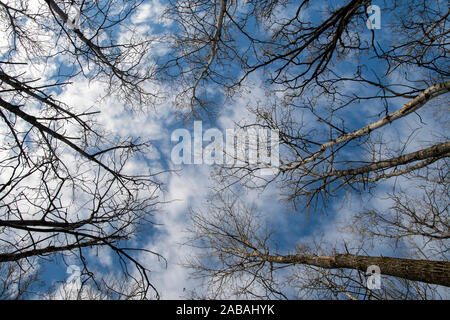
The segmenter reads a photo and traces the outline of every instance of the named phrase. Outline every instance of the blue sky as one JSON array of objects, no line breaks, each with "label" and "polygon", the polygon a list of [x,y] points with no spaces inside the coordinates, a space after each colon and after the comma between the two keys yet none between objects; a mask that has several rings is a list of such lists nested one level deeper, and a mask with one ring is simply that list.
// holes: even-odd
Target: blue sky
[{"label": "blue sky", "polygon": [[[96,116],[99,123],[107,130],[123,137],[127,136],[140,138],[151,143],[151,148],[144,156],[133,161],[128,169],[136,173],[149,170],[153,173],[174,170],[157,176],[164,186],[161,196],[168,203],[162,204],[155,218],[156,226],[147,225],[131,242],[136,247],[143,247],[162,254],[167,262],[159,261],[156,256],[140,254],[139,259],[149,267],[151,280],[163,299],[174,299],[185,298],[186,290],[202,290],[198,281],[190,277],[190,271],[182,266],[187,257],[197,255],[196,249],[185,245],[187,235],[186,230],[190,223],[189,209],[204,208],[214,182],[209,178],[213,167],[206,165],[174,165],[170,158],[171,149],[177,144],[171,140],[171,134],[175,129],[186,128],[193,134],[193,120],[183,120],[173,103],[177,92],[177,83],[148,83],[148,90],[161,90],[165,92],[164,98],[159,100],[155,106],[144,110],[124,104],[111,96],[98,103],[106,86],[99,81],[89,81],[80,75],[72,79],[73,83],[55,92],[59,99],[81,110],[88,109],[101,112]],[[394,181],[388,181],[379,186],[372,195],[357,196],[341,193],[329,203],[327,208],[308,214],[300,207],[294,208],[291,203],[283,202],[279,183],[275,182],[263,191],[245,189],[240,196],[244,202],[257,208],[276,231],[274,240],[280,253],[292,252],[297,244],[309,241],[313,238],[323,236],[325,242],[341,248],[344,243],[358,245],[359,238],[351,233],[342,231],[341,226],[350,220],[355,212],[367,207],[388,208],[390,203],[382,198],[383,192],[392,188]],[[247,80],[247,90],[238,93],[231,99],[225,98],[219,87],[213,85],[207,86],[209,97],[213,98],[219,107],[216,117],[203,119],[203,131],[208,128],[233,129],[236,123],[244,124],[252,121],[254,117],[246,108],[257,103],[264,105],[270,103],[265,90],[266,82],[263,74],[255,72]],[[400,142],[394,138],[415,130],[415,140],[408,144],[407,150],[414,151],[420,144],[420,139],[433,141],[430,132],[435,126],[433,113],[426,110],[420,112],[421,119],[414,115],[398,121],[396,126],[383,129],[386,141],[385,146],[394,147]],[[128,22],[144,34],[159,36],[166,32],[177,32],[177,26],[169,20],[160,18],[166,6],[164,0],[146,0],[131,17]],[[340,116],[352,119],[347,124],[348,130],[358,128],[378,118],[383,109],[374,102],[362,104],[357,108],[341,110]],[[104,273],[113,273],[119,269],[116,257],[107,249],[91,250],[86,256],[90,264]],[[59,259],[40,265],[48,287],[67,280],[66,265]],[[28,71],[45,79],[58,79],[56,70],[69,71],[71,67],[64,63],[64,59],[56,59],[36,64],[36,69]],[[395,36],[385,27],[392,18],[383,1],[372,1],[382,9],[382,28],[374,31],[377,40],[383,45],[395,40]],[[390,243],[377,242],[369,253],[379,255],[393,253]],[[384,67],[381,63],[369,56],[358,58],[375,72]],[[354,57],[347,57],[336,70],[344,74],[352,72]],[[164,60],[167,49],[165,43],[152,48],[151,54]],[[313,3],[312,21],[317,21],[323,5],[319,0]],[[231,66],[223,72],[228,75],[240,75],[237,66]],[[282,18],[288,17],[293,11],[287,8],[276,13]],[[404,98],[389,102],[397,110],[404,102]],[[270,35],[270,31],[250,27],[248,31]],[[119,38],[127,35],[126,28],[118,28],[115,35]],[[402,81],[402,75],[393,73],[387,81]],[[370,38],[372,33],[363,26],[364,37]],[[396,252],[408,252],[408,245],[404,244]],[[310,119],[307,114],[297,113],[296,117]],[[347,157],[352,158],[355,151],[349,151]],[[349,83],[349,92],[357,88]],[[318,123],[306,121],[313,128]],[[246,39],[241,39],[244,48]],[[345,1],[334,1],[337,5]],[[4,48],[5,44],[0,42],[0,47]]]}]

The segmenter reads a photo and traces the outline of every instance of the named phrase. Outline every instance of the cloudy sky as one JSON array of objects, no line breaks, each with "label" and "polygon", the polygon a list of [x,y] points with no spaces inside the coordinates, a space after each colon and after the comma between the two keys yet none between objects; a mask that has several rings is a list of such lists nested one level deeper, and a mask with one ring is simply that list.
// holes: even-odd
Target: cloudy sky
[{"label": "cloudy sky", "polygon": [[[123,137],[138,137],[150,142],[151,146],[144,157],[133,160],[126,170],[131,173],[138,173],[143,171],[166,172],[158,176],[163,185],[161,196],[165,203],[160,206],[160,210],[154,217],[155,226],[149,230],[142,230],[145,234],[136,245],[161,254],[165,261],[153,255],[140,254],[139,258],[151,271],[151,282],[158,290],[162,299],[185,299],[191,290],[202,292],[202,285],[200,281],[191,277],[190,270],[183,266],[187,259],[197,254],[196,248],[186,245],[190,223],[189,210],[204,208],[214,184],[211,178],[213,167],[205,164],[175,165],[171,159],[171,152],[177,143],[171,140],[172,133],[177,129],[185,128],[193,135],[193,120],[184,120],[174,103],[177,88],[160,83],[147,82],[149,91],[161,91],[165,94],[152,106],[143,110],[126,104],[112,96],[104,97],[105,84],[99,81],[91,81],[80,75],[72,79],[72,84],[57,92],[56,98],[80,110],[100,111],[96,118],[100,126]],[[248,190],[239,196],[243,201],[255,207],[276,231],[275,237],[280,253],[286,253],[296,245],[320,237],[324,243],[339,247],[344,243],[358,247],[359,238],[350,232],[343,231],[342,226],[348,224],[354,214],[368,208],[375,207],[381,210],[389,208],[391,202],[383,197],[384,192],[399,184],[405,188],[409,182],[400,178],[384,182],[371,194],[363,197],[353,196],[333,200],[325,212],[309,215],[283,201],[279,185],[274,183],[264,190]],[[209,128],[217,128],[222,132],[235,128],[236,123],[243,124],[253,122],[254,116],[247,108],[259,104],[265,104],[268,100],[263,84],[263,76],[257,72],[246,80],[246,90],[238,93],[231,99],[223,100],[216,118],[203,122],[203,131]],[[431,129],[436,127],[433,113],[425,110],[418,116],[414,115],[398,121],[397,125],[383,129],[386,149],[395,149],[404,143],[395,137],[409,136],[410,131],[415,133],[412,140],[407,143],[405,152],[415,151],[426,141],[436,140]],[[127,22],[136,27],[135,32],[159,36],[173,27],[173,22],[161,16],[165,8],[165,0],[145,0]],[[37,63],[26,69],[30,77],[40,78],[43,83],[48,79],[54,79],[56,72],[69,67],[61,57]],[[91,252],[89,259],[106,273],[118,268],[110,250],[100,249]],[[66,266],[59,260],[42,265],[46,280],[54,284],[67,279]],[[378,114],[371,103],[362,104],[358,111],[352,115],[355,129],[375,119]],[[377,255],[392,253],[391,244],[380,241],[367,253]],[[169,49],[162,43],[151,48],[154,55],[163,55]],[[127,28],[117,30],[118,39],[132,36]],[[3,35],[0,39],[0,48],[4,49],[10,45]],[[280,19],[289,15],[289,9],[277,11]],[[380,29],[379,34],[381,39],[393,37]],[[344,60],[341,70],[345,72],[345,63],[352,63],[353,56]],[[400,74],[392,73],[392,81],[396,81]],[[305,118],[307,125],[316,125]],[[39,0],[34,5],[39,8]],[[398,100],[399,108],[403,101]],[[349,92],[355,89],[348,87]],[[412,185],[410,191],[415,192]]]}]

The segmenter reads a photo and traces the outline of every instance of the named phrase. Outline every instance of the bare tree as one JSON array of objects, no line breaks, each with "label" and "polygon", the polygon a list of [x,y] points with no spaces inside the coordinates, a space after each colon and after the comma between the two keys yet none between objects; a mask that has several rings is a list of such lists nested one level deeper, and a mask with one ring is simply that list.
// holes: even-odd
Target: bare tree
[{"label": "bare tree", "polygon": [[[121,1],[49,1],[40,2],[20,1],[0,1],[0,9],[2,34],[6,34],[10,47],[0,58],[0,118],[2,122],[0,156],[0,216],[1,244],[0,263],[16,263],[25,270],[39,263],[39,258],[53,257],[57,254],[76,257],[82,268],[82,276],[97,284],[102,283],[86,255],[88,249],[100,246],[109,248],[117,258],[125,277],[139,284],[140,296],[144,298],[158,293],[150,281],[147,268],[136,259],[136,252],[146,252],[138,248],[129,247],[126,242],[131,239],[137,240],[136,232],[140,227],[152,225],[152,216],[157,209],[160,186],[156,172],[142,170],[138,175],[128,169],[129,164],[145,154],[148,143],[135,138],[123,137],[105,130],[94,119],[101,108],[82,110],[77,106],[64,103],[55,98],[77,76],[82,76],[91,81],[95,80],[106,83],[104,96],[115,96],[136,109],[151,103],[156,94],[145,91],[145,87],[152,78],[152,66],[148,57],[148,50],[152,40],[144,34],[133,33],[132,25],[127,22],[142,1],[130,1],[125,4]],[[33,70],[50,63],[61,63],[54,73],[42,79],[31,75]],[[80,24],[69,27],[69,5],[78,9],[81,16]],[[119,41],[117,35],[120,26],[128,29],[130,33]]]},{"label": "bare tree", "polygon": [[[449,12],[445,6],[420,2],[395,1],[382,3],[386,12],[392,11],[392,16],[383,28],[400,35],[390,41],[379,41],[376,32],[364,29],[369,1],[349,1],[340,7],[329,5],[327,14],[321,14],[322,6],[315,7],[308,1],[293,3],[286,1],[241,2],[237,1],[193,2],[173,2],[167,13],[180,24],[180,32],[175,35],[175,55],[162,69],[178,68],[176,79],[185,81],[180,94],[180,103],[188,103],[194,112],[200,107],[206,110],[217,97],[208,97],[208,87],[227,91],[231,96],[236,88],[247,86],[245,81],[250,74],[261,71],[266,84],[265,91],[278,93],[272,106],[250,106],[258,119],[257,123],[244,125],[279,130],[282,146],[286,148],[281,160],[280,177],[287,189],[288,199],[310,205],[315,198],[324,199],[333,195],[342,187],[355,187],[354,183],[366,185],[425,167],[449,155],[447,137],[443,136],[421,149],[404,155],[404,147],[387,157],[373,149],[373,136],[383,129],[433,103],[445,102],[445,94],[449,92],[448,72],[445,48],[448,39],[446,25]],[[250,175],[253,180],[256,170],[248,165],[241,168],[232,165],[230,172],[221,174],[235,176],[241,180]],[[375,106],[358,120],[349,123],[350,113],[365,105]],[[341,156],[350,147],[355,149],[352,153],[361,155],[361,161],[351,160]],[[295,13],[287,17],[275,14],[277,8]],[[298,120],[299,115],[316,124],[313,128]],[[376,69],[369,65],[365,56],[375,61]],[[396,71],[400,79],[396,82],[389,80]],[[258,32],[265,27],[269,32]],[[354,57],[350,64],[347,57]],[[373,163],[367,164],[369,157]],[[318,16],[323,19],[311,19]]]},{"label": "bare tree", "polygon": [[[95,285],[98,292],[109,292],[89,266],[86,251],[93,247],[106,246],[115,253],[125,275],[136,281],[137,289],[123,295],[146,297],[151,284],[147,269],[135,257],[136,248],[129,248],[126,242],[136,236],[138,229],[152,223],[151,217],[158,207],[159,180],[156,172],[128,173],[130,162],[142,156],[149,143],[107,132],[94,121],[99,108],[81,110],[54,98],[78,77],[105,84],[104,97],[114,96],[135,110],[159,100],[159,92],[145,90],[157,81],[173,84],[178,92],[176,103],[189,116],[199,117],[216,112],[219,104],[251,87],[252,76],[260,78],[267,99],[248,106],[256,119],[250,123],[238,123],[243,128],[264,128],[278,131],[280,138],[280,164],[277,175],[263,179],[257,173],[265,164],[255,165],[245,160],[217,168],[216,177],[220,184],[218,199],[223,205],[213,210],[214,222],[202,214],[194,214],[194,243],[205,243],[206,260],[191,265],[212,278],[213,287],[225,288],[230,277],[238,293],[259,297],[285,297],[275,270],[283,270],[285,265],[304,265],[314,272],[309,283],[328,294],[357,298],[428,297],[429,289],[416,282],[448,285],[448,266],[444,242],[448,236],[448,208],[436,205],[432,189],[443,203],[448,203],[448,192],[439,186],[447,184],[449,145],[445,124],[439,116],[448,112],[448,8],[441,2],[395,0],[383,2],[383,22],[381,31],[366,29],[370,0],[351,0],[324,5],[309,1],[255,1],[221,0],[169,1],[165,15],[176,23],[170,33],[158,38],[142,31],[129,20],[143,1],[35,0],[0,1],[1,30],[10,45],[0,57],[0,119],[4,124],[0,132],[0,222],[2,249],[0,263],[17,262],[23,269],[36,263],[34,258],[65,254],[78,257],[83,269],[84,283]],[[389,213],[370,210],[358,219],[374,218],[369,228],[354,229],[375,237],[412,239],[415,235],[440,246],[440,261],[417,248],[417,257],[381,257],[364,254],[364,247],[319,254],[302,248],[286,254],[274,253],[269,243],[271,233],[261,232],[251,208],[239,207],[221,198],[221,193],[240,185],[251,188],[278,184],[286,200],[309,211],[326,209],[329,203],[349,192],[363,194],[387,181],[407,179],[424,182],[427,198],[416,207],[408,206],[411,198],[395,192],[390,195],[396,204]],[[388,275],[404,279],[399,290],[393,285],[382,294],[376,295],[363,287],[362,273],[369,262],[382,265]],[[414,117],[428,117],[434,112],[432,133],[419,141],[412,130],[392,138],[385,132]],[[152,44],[161,41],[170,48],[166,56],[158,57],[152,52]],[[41,71],[50,64],[59,66],[49,75]],[[360,282],[345,282],[353,278],[347,269],[360,277]],[[410,286],[415,286],[414,294],[407,294]],[[385,37],[385,30],[397,37]],[[438,176],[429,173],[441,169]]]},{"label": "bare tree", "polygon": [[[165,14],[177,23],[178,29],[172,36],[173,51],[158,71],[181,84],[177,102],[193,116],[214,112],[214,105],[224,101],[219,92],[231,98],[240,89],[247,88],[250,74],[259,72],[267,95],[274,98],[249,107],[256,117],[255,123],[240,123],[242,127],[268,128],[280,131],[281,150],[279,175],[270,180],[258,178],[258,168],[249,164],[228,166],[218,175],[229,178],[229,185],[260,180],[263,186],[272,181],[281,181],[288,200],[305,204],[308,209],[315,203],[337,195],[341,189],[358,189],[426,167],[448,156],[449,148],[447,136],[441,133],[419,149],[404,152],[410,136],[401,137],[404,143],[395,150],[387,150],[385,142],[373,140],[377,134],[431,105],[445,104],[450,87],[446,56],[448,8],[437,3],[398,1],[383,2],[383,12],[390,12],[381,29],[400,35],[388,40],[377,31],[366,29],[369,1],[347,1],[340,5],[330,4],[325,7],[305,1],[298,2],[282,1],[173,1]],[[353,113],[362,110],[364,114],[355,120]],[[350,160],[347,155],[350,147],[354,156]]]},{"label": "bare tree", "polygon": [[[0,300],[17,300],[26,299],[34,296],[40,286],[39,273],[36,267],[30,266],[25,270],[21,265],[14,262],[0,263],[0,276],[1,280],[0,285]],[[5,252],[5,249],[1,250]]]},{"label": "bare tree", "polygon": [[[253,208],[247,206],[234,196],[220,196],[204,211],[192,211],[193,226],[190,244],[200,248],[200,256],[192,259],[187,265],[193,269],[193,276],[205,279],[208,289],[207,297],[225,297],[229,296],[259,298],[333,298],[356,299],[418,299],[427,298],[431,295],[428,291],[434,292],[428,284],[450,286],[450,263],[446,261],[436,261],[429,259],[416,259],[381,256],[370,256],[364,253],[370,242],[361,240],[352,250],[346,244],[329,247],[319,242],[293,244],[286,254],[281,254],[277,248],[276,233],[283,230],[273,230]],[[373,264],[378,266],[383,274],[383,290],[375,290],[367,286],[367,278],[373,274],[365,274]],[[377,224],[371,225],[376,228]]]},{"label": "bare tree", "polygon": [[100,281],[95,281],[92,279],[70,279],[68,280],[76,280],[69,282],[68,281],[56,283],[48,289],[48,293],[40,293],[41,297],[46,300],[140,300],[148,298],[145,291],[145,283],[135,281],[131,281],[125,277],[110,274],[102,277]]},{"label": "bare tree", "polygon": [[[366,24],[369,14],[370,1],[359,0],[321,3],[308,1],[174,1],[166,14],[176,21],[180,29],[173,37],[173,53],[161,67],[162,72],[182,83],[178,102],[194,116],[216,111],[215,107],[252,87],[252,76],[259,78],[266,96],[255,100],[247,107],[256,120],[242,120],[236,125],[242,129],[270,129],[279,132],[280,148],[278,173],[270,177],[260,175],[260,170],[268,166],[264,163],[254,164],[243,153],[244,159],[236,157],[234,163],[219,166],[215,173],[218,206],[211,215],[193,212],[194,243],[209,253],[190,265],[210,279],[211,288],[223,288],[220,292],[237,292],[244,295],[285,297],[273,272],[280,265],[307,264],[313,272],[316,287],[321,283],[327,294],[346,292],[345,279],[352,278],[346,270],[351,269],[359,276],[369,260],[382,265],[387,274],[407,280],[393,281],[389,291],[379,295],[368,293],[362,282],[344,296],[385,298],[430,297],[437,293],[422,283],[431,283],[448,286],[447,280],[433,280],[433,269],[438,277],[448,277],[448,257],[445,242],[448,237],[448,157],[450,153],[448,134],[448,95],[450,88],[448,65],[448,7],[442,4],[419,1],[385,1],[380,5],[383,15],[381,30],[367,29]],[[391,210],[371,208],[362,213],[352,227],[359,232],[370,234],[375,243],[377,237],[432,243],[439,247],[440,253],[433,254],[417,246],[405,257],[381,257],[365,255],[362,247],[352,252],[338,251],[320,255],[316,252],[305,254],[303,250],[285,255],[269,252],[269,233],[265,232],[258,238],[253,215],[245,208],[223,205],[222,193],[239,187],[264,189],[270,185],[279,187],[282,195],[295,209],[307,212],[326,212],[330,203],[357,193],[365,199],[377,188],[395,203]],[[402,273],[410,262],[424,279]],[[422,193],[411,187],[423,182]],[[419,125],[404,126],[406,121],[417,121]],[[379,186],[394,188],[390,194]],[[421,268],[421,264],[429,264],[428,272]],[[254,292],[256,282],[262,292]],[[438,209],[435,202],[437,198],[441,202]],[[415,293],[408,295],[412,286]]]}]

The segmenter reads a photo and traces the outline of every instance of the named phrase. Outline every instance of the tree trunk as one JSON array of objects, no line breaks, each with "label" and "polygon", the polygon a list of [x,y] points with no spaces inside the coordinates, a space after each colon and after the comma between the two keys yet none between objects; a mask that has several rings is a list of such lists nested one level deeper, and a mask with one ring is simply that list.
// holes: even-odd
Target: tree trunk
[{"label": "tree trunk", "polygon": [[409,280],[430,283],[450,287],[450,262],[444,261],[417,260],[386,257],[379,257],[363,256],[347,254],[340,254],[329,257],[322,257],[311,255],[306,255],[299,254],[295,255],[279,256],[259,255],[255,255],[269,262],[285,264],[304,264],[329,269],[345,268],[358,270],[366,272],[368,267],[372,265],[378,266],[381,270],[381,274],[393,276]]},{"label": "tree trunk", "polygon": [[372,164],[362,167],[345,170],[340,170],[332,171],[323,177],[334,176],[339,177],[353,175],[358,175],[363,174],[382,169],[390,168],[408,164],[409,163],[421,160],[432,158],[435,160],[440,158],[449,156],[450,152],[450,142],[448,141],[433,146],[431,147],[393,158],[372,163]]}]

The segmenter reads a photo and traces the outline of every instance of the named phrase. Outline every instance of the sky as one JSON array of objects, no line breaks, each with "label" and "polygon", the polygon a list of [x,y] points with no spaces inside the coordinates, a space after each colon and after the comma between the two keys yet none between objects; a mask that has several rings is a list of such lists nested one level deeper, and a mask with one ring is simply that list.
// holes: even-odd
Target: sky
[{"label": "sky", "polygon": [[[136,245],[159,253],[164,257],[165,262],[153,255],[140,254],[138,259],[150,268],[150,281],[157,288],[162,299],[185,299],[191,290],[202,290],[202,283],[192,277],[191,271],[183,266],[187,259],[198,254],[197,249],[186,244],[189,235],[187,229],[191,224],[189,210],[203,208],[211,193],[213,167],[205,164],[175,165],[169,156],[176,143],[170,139],[176,129],[185,128],[193,135],[193,120],[182,120],[173,102],[177,88],[148,82],[149,90],[161,89],[167,94],[155,106],[145,110],[137,110],[112,96],[104,98],[105,85],[99,81],[90,81],[80,75],[72,79],[72,84],[55,92],[57,98],[81,110],[87,109],[100,111],[96,118],[100,126],[123,137],[140,137],[150,142],[151,146],[145,156],[130,163],[128,172],[137,173],[149,170],[156,172],[171,171],[157,176],[163,184],[162,198],[166,202],[154,217],[155,225],[145,230],[134,240]],[[297,244],[308,242],[319,236],[323,236],[323,242],[338,246],[345,243],[358,245],[358,237],[349,232],[343,232],[342,227],[350,221],[355,213],[365,208],[375,207],[379,209],[389,208],[390,202],[381,196],[400,181],[403,187],[409,182],[399,180],[383,182],[372,195],[333,199],[326,212],[309,215],[283,201],[278,184],[274,183],[262,191],[248,190],[239,196],[244,202],[257,208],[276,231],[275,237],[280,253],[287,253]],[[209,128],[217,128],[221,131],[234,128],[236,123],[251,122],[254,117],[248,110],[246,106],[267,102],[263,74],[254,73],[247,80],[249,89],[236,95],[232,100],[224,99],[216,118],[203,122],[203,131]],[[408,143],[406,152],[417,150],[423,141],[433,140],[431,128],[435,127],[433,114],[425,109],[419,116],[413,115],[383,129],[386,146],[392,148],[401,142],[396,137],[406,136],[414,130],[414,138]],[[145,0],[129,20],[140,32],[158,35],[174,27],[172,21],[161,17],[167,5],[164,0]],[[58,286],[69,278],[67,263],[57,260],[41,264],[44,280],[58,292]],[[117,270],[118,266],[112,252],[105,248],[90,251],[88,260],[105,274]],[[55,59],[39,63],[27,71],[32,76],[39,76],[43,81],[54,78],[56,72],[69,68],[62,59]],[[358,111],[342,115],[352,118],[352,126],[358,128],[377,117],[378,112],[371,103],[361,105]],[[391,244],[380,241],[371,250],[371,254],[382,255],[392,252]],[[383,28],[375,31],[380,40],[390,40],[393,35]],[[168,49],[162,45],[151,48],[155,54],[163,55]],[[130,36],[127,29],[117,29],[118,38]],[[352,64],[352,56],[343,62],[340,70],[345,72],[345,63]],[[0,48],[9,47],[4,37],[0,37]],[[277,13],[280,17],[289,16],[290,11],[286,9]],[[400,107],[403,101],[398,99],[393,105]],[[389,17],[389,12],[382,12],[382,19]],[[377,64],[368,62],[373,68],[377,68]],[[394,73],[392,81],[399,75]]]}]

